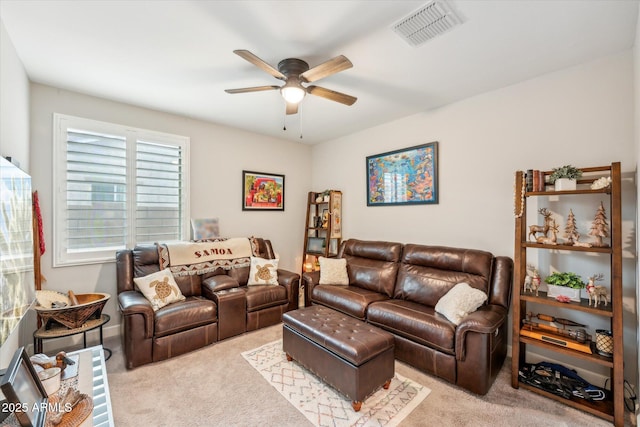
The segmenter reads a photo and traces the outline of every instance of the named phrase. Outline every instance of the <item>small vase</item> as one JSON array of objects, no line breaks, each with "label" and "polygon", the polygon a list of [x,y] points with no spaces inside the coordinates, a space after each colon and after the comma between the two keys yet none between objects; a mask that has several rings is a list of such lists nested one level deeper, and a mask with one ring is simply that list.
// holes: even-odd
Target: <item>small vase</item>
[{"label": "small vase", "polygon": [[555,180],[555,190],[558,191],[565,191],[576,190],[576,179],[560,178]]},{"label": "small vase", "polygon": [[325,195],[324,198],[324,202],[329,202],[330,198],[330,195]]},{"label": "small vase", "polygon": [[552,298],[556,298],[558,296],[564,296],[568,297],[572,301],[576,302],[580,302],[580,289],[566,287],[562,286],[550,285],[548,283],[547,288],[548,286],[547,296]]}]

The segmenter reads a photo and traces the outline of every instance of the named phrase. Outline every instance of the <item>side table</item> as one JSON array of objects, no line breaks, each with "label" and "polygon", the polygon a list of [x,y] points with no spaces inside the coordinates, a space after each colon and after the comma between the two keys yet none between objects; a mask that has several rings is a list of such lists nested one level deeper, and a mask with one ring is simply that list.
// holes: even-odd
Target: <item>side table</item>
[{"label": "side table", "polygon": [[[47,325],[44,325],[35,331],[33,335],[34,339],[34,353],[43,353],[43,340],[66,337],[82,333],[83,335],[83,347],[87,349],[87,344],[86,333],[92,330],[99,329],[99,333],[100,345],[103,346],[103,325],[110,321],[110,316],[106,314],[102,314],[99,319],[90,319],[81,326],[77,328],[70,328],[51,322]],[[112,353],[110,349],[103,348],[108,355],[105,360],[110,358]]]}]

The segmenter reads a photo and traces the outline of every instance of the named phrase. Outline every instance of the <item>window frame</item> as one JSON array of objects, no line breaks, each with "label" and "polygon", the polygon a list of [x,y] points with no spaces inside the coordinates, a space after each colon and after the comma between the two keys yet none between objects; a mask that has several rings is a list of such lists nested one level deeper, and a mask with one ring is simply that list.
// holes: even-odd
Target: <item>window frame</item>
[{"label": "window frame", "polygon": [[[181,147],[182,176],[181,198],[183,207],[180,225],[180,240],[188,240],[190,233],[190,141],[189,137],[105,122],[62,114],[54,113],[53,118],[53,233],[53,267],[58,267],[115,262],[115,252],[120,249],[132,248],[137,244],[136,239],[136,147],[138,140]],[[126,140],[126,170],[127,218],[125,247],[114,247],[85,252],[71,253],[67,251],[66,242],[67,181],[66,177],[67,145],[67,129],[80,129],[92,132],[123,136]]]}]

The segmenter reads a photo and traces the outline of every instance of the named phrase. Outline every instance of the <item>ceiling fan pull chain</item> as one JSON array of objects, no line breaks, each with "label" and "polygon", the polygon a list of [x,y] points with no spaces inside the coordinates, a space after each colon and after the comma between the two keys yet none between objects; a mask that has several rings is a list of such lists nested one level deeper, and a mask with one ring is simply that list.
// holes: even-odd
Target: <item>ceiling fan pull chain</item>
[{"label": "ceiling fan pull chain", "polygon": [[299,117],[299,123],[300,135],[300,139],[303,139],[302,130],[302,112],[303,108],[301,108],[298,115]]}]

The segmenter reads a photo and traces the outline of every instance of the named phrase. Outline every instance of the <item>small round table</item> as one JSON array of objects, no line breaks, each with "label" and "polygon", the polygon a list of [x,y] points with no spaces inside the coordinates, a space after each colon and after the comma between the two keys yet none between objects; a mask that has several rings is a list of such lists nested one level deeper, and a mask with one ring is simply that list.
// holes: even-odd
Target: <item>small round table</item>
[{"label": "small round table", "polygon": [[[103,345],[103,325],[110,321],[110,316],[106,314],[102,314],[100,318],[87,320],[83,325],[77,328],[67,328],[66,326],[58,324],[54,322],[50,322],[44,325],[35,331],[33,335],[34,339],[34,353],[42,353],[43,341],[49,339],[60,338],[75,335],[81,333],[83,334],[83,340],[84,348],[87,348],[86,332],[99,328],[100,345]],[[103,348],[103,350],[109,355],[104,359],[107,360],[111,357],[112,353],[111,349]]]}]

